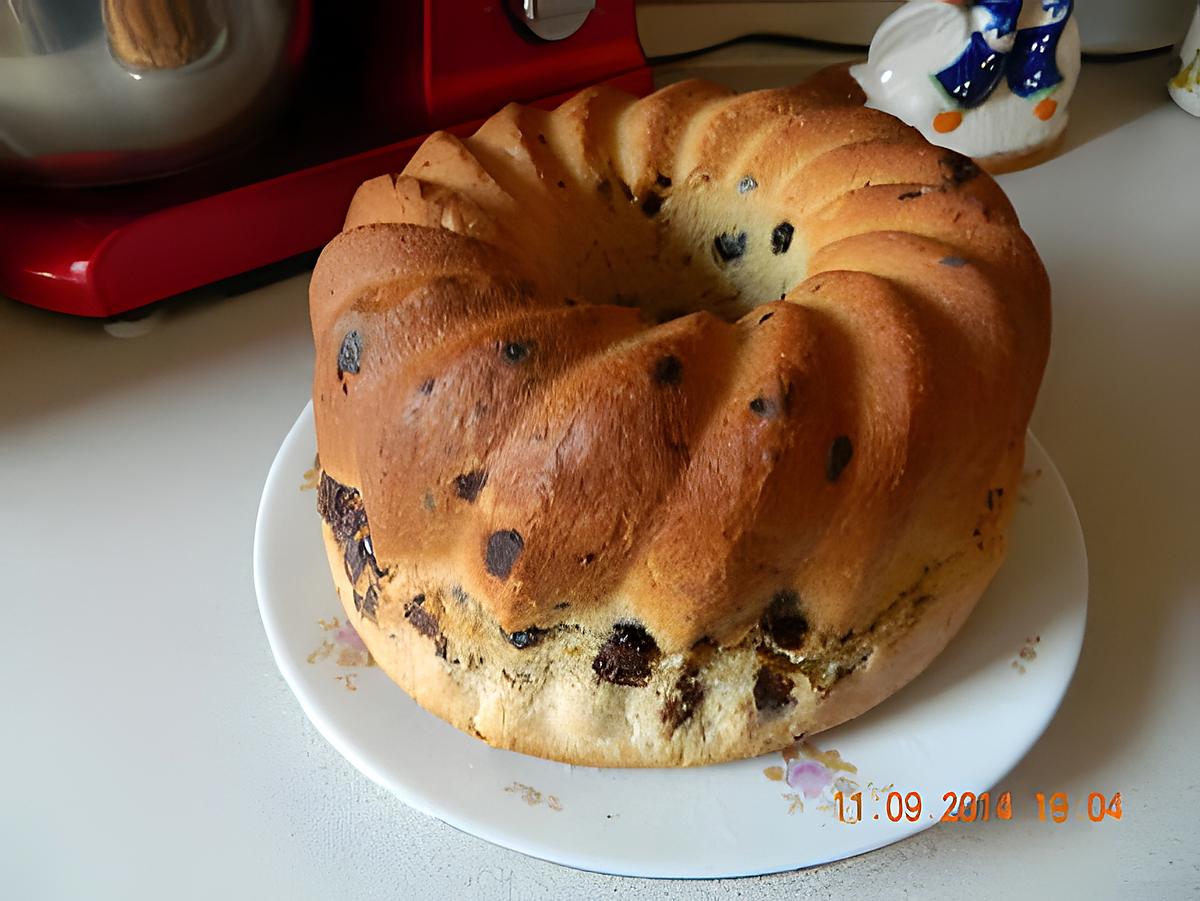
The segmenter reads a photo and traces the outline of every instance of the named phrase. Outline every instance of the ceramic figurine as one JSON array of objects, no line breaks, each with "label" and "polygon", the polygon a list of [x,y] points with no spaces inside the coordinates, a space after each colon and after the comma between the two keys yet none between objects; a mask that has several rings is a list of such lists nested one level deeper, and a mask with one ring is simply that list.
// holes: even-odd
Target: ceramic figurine
[{"label": "ceramic figurine", "polygon": [[850,69],[867,96],[867,105],[891,113],[920,130],[932,142],[966,154],[994,173],[1037,163],[1052,154],[1067,127],[1067,107],[1080,72],[1080,40],[1070,0],[911,0],[881,24],[873,39],[867,61]]},{"label": "ceramic figurine", "polygon": [[1193,116],[1200,116],[1200,4],[1198,6],[1190,27],[1180,49],[1180,62],[1178,70],[1168,83],[1169,93],[1178,105]]}]

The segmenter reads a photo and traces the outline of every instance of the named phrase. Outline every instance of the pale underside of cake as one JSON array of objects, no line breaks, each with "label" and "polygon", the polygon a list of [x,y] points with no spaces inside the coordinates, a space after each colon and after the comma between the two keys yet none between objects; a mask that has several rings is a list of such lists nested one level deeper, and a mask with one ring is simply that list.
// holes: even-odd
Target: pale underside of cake
[{"label": "pale underside of cake", "polygon": [[1020,476],[1026,428],[1049,347],[1049,287],[1040,262],[1002,191],[967,159],[933,146],[894,118],[865,108],[856,84],[839,68],[792,88],[735,96],[715,85],[685,81],[643,99],[592,88],[552,112],[510,105],[467,139],[435,133],[400,174],[368,181],[356,194],[343,231],[322,253],[310,290],[316,357],[314,389],[325,541],[341,602],[378,663],[426,709],[494,745],[574,763],[623,766],[694,765],[764,753],[860,714],[914,678],[957,631],[1001,563]]}]

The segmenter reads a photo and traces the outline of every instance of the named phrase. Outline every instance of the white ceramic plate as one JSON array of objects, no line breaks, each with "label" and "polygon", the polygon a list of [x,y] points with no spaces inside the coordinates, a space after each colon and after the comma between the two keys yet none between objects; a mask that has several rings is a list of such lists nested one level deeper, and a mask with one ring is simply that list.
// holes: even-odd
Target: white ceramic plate
[{"label": "white ceramic plate", "polygon": [[[987,814],[996,819],[1002,779],[1040,736],[1060,703],[1079,656],[1086,615],[1086,555],[1081,532],[1068,492],[1049,458],[1031,435],[1027,443],[1026,478],[1011,536],[1009,559],[961,633],[923,675],[870,713],[795,748],[790,764],[780,754],[729,764],[678,770],[595,769],[569,766],[492,748],[427,714],[373,665],[345,621],[328,573],[311,481],[315,444],[311,404],[293,426],[270,469],[258,516],[254,550],[255,582],[263,621],[279,668],[314,725],[356,768],[412,806],[485,840],[546,860],[607,873],[659,877],[726,877],[795,869],[851,856],[900,840],[942,819],[945,792],[991,792]],[[1033,798],[1013,798],[1014,818],[1032,816]],[[861,791],[862,821],[841,822],[834,797],[842,791],[844,818],[853,821]],[[910,821],[918,795],[922,811]],[[983,803],[972,809],[982,819]]]}]

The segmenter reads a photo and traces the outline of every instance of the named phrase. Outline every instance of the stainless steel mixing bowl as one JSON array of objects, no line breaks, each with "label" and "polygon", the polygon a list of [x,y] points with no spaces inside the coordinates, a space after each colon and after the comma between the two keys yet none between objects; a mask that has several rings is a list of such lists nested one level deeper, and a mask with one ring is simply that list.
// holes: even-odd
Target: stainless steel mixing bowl
[{"label": "stainless steel mixing bowl", "polygon": [[124,182],[174,172],[191,166],[252,137],[280,101],[296,60],[296,28],[305,0],[0,0],[0,178],[76,185]]}]

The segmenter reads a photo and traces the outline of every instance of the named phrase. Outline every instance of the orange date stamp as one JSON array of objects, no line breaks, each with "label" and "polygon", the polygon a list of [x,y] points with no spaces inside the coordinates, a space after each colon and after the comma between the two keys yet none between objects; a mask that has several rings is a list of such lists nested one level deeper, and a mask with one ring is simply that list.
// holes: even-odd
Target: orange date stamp
[{"label": "orange date stamp", "polygon": [[946,791],[938,804],[927,804],[921,793],[916,791],[870,792],[865,805],[862,790],[847,794],[839,790],[832,793],[838,822],[853,825],[868,820],[898,822],[917,822],[923,819],[937,819],[941,822],[973,823],[993,820],[1006,821],[1013,819],[1015,808],[1022,807],[1042,822],[1061,824],[1071,818],[1073,810],[1076,819],[1099,823],[1109,819],[1120,821],[1123,816],[1121,792],[1106,795],[1100,792],[1091,792],[1074,807],[1065,792],[1035,793],[1033,797],[1015,803],[1010,790],[998,794]]}]

